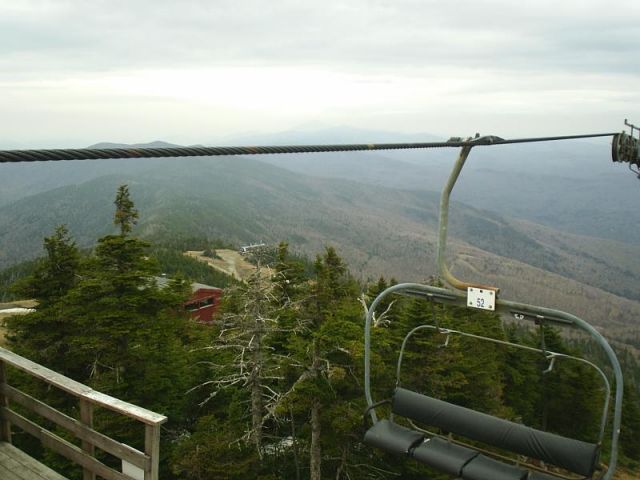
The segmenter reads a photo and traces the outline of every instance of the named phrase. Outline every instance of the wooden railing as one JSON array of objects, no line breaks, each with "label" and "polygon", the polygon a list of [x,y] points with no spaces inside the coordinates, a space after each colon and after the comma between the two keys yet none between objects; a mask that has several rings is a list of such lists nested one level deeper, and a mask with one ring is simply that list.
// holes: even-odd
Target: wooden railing
[{"label": "wooden railing", "polygon": [[[98,392],[85,385],[68,378],[5,349],[0,347],[0,441],[11,443],[12,425],[40,440],[43,446],[69,459],[83,469],[83,480],[93,480],[98,476],[107,480],[130,480],[140,478],[147,480],[158,480],[160,427],[166,421],[167,417]],[[79,419],[72,418],[9,384],[7,378],[7,366],[12,366],[32,376],[77,398],[79,405]],[[145,432],[144,452],[117,441],[93,429],[93,407],[101,407],[143,423]],[[20,414],[11,408],[14,403],[73,434],[80,442],[80,446],[75,445]],[[118,471],[95,458],[95,447],[121,460],[125,473]]]}]

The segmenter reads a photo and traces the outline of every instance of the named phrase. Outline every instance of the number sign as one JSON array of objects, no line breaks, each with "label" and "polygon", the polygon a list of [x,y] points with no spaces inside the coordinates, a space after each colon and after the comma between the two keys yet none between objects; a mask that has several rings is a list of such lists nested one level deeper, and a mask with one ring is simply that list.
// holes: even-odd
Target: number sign
[{"label": "number sign", "polygon": [[494,311],[495,309],[495,303],[496,291],[491,289],[472,287],[468,287],[467,304],[469,307]]}]

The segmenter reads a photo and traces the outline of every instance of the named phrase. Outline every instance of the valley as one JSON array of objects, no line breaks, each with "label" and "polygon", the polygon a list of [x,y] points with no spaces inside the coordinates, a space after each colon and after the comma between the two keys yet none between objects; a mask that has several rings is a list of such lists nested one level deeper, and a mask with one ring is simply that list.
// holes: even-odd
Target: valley
[{"label": "valley", "polygon": [[[342,425],[361,424],[362,394],[359,379],[362,312],[358,299],[367,285],[369,295],[386,282],[428,281],[434,277],[439,193],[425,188],[398,188],[365,176],[354,178],[303,174],[249,157],[214,157],[122,163],[116,172],[97,160],[94,170],[65,185],[64,176],[70,165],[53,165],[46,183],[33,188],[34,194],[14,198],[0,208],[0,264],[9,268],[3,281],[19,276],[28,264],[20,263],[40,254],[42,241],[59,224],[67,224],[71,236],[87,253],[76,285],[53,306],[78,308],[68,323],[94,320],[96,315],[111,319],[109,308],[91,308],[93,300],[113,307],[112,283],[101,281],[117,272],[105,256],[112,245],[140,244],[140,268],[151,268],[156,258],[167,276],[189,277],[214,286],[236,285],[225,293],[233,311],[224,313],[223,322],[194,333],[199,327],[186,319],[183,333],[169,334],[156,320],[174,316],[149,316],[145,336],[155,328],[160,340],[191,343],[201,335],[214,342],[201,350],[214,353],[201,363],[227,371],[220,382],[229,381],[240,396],[247,384],[237,387],[225,341],[239,349],[238,339],[246,337],[248,348],[264,343],[254,335],[266,335],[264,316],[279,298],[278,323],[266,348],[299,354],[304,363],[317,337],[327,352],[327,380],[337,395],[326,404],[339,406],[331,415]],[[614,235],[595,236],[577,232],[575,226],[565,229],[532,220],[529,215],[516,216],[458,200],[451,204],[448,264],[457,278],[499,287],[501,298],[566,310],[584,318],[607,337],[619,353],[631,380],[636,379],[640,345],[637,319],[640,314],[640,294],[635,290],[640,270],[633,241],[622,241]],[[539,358],[513,359],[508,352],[490,347],[426,375],[414,367],[418,382],[440,378],[453,387],[452,393],[461,403],[482,401],[481,410],[504,409],[507,415],[529,414],[526,424],[539,422],[536,412],[543,397],[529,388],[542,383]],[[293,256],[284,257],[281,281],[268,285],[274,295],[260,307],[261,282],[242,282],[255,268],[233,248],[258,239],[272,247],[285,240]],[[583,419],[598,402],[574,392],[575,387],[592,393],[591,380],[576,369],[577,381],[559,380],[557,388],[564,392],[573,409],[560,408],[554,422],[557,432],[588,428]],[[513,323],[469,310],[443,312],[443,319],[482,332],[521,336],[521,341],[538,343],[527,329],[514,330]],[[402,297],[388,330],[377,332],[391,342],[398,341],[393,330],[412,325],[430,315],[429,304]],[[112,211],[113,191],[126,189],[135,200],[137,224],[115,236]],[[563,337],[551,331],[558,352],[573,346],[589,349],[585,335],[573,334]],[[45,336],[67,329],[67,318],[43,309],[34,313],[56,327],[42,329]],[[25,343],[35,338],[24,319],[9,320],[11,339],[20,331]],[[177,450],[199,451],[200,423],[191,426],[194,436],[178,442]],[[322,315],[322,327],[311,335],[297,332],[308,316]],[[161,365],[176,374],[155,340],[144,351],[159,353],[163,360],[146,362],[148,366]],[[235,401],[224,393],[209,406],[227,415]],[[135,331],[140,315],[125,305],[122,325]],[[390,346],[377,370],[393,368],[396,347]],[[381,162],[377,174],[392,179],[394,163]],[[304,436],[305,413],[290,413],[289,423],[299,425]],[[224,429],[204,425],[210,441],[218,442]],[[292,392],[300,380],[293,377],[267,377],[288,382],[283,391]],[[151,292],[148,285],[133,285],[130,293],[134,298]],[[94,329],[79,329],[78,351],[86,351],[84,336]],[[170,385],[181,399],[186,388],[175,379]],[[173,469],[193,468],[193,460],[174,462]],[[450,345],[445,355],[460,355],[466,347]],[[239,355],[241,374],[247,373],[244,353]],[[196,396],[216,396],[218,392],[197,391]],[[217,382],[201,372],[205,386]],[[305,305],[302,315],[297,300],[290,304],[291,295]],[[217,463],[206,457],[203,465],[216,467]],[[298,398],[318,398],[313,395],[293,393]],[[108,289],[94,298],[95,287]],[[229,453],[228,442],[223,439],[222,452]],[[66,355],[54,355],[55,360],[66,361]],[[291,359],[289,353],[271,358]],[[350,434],[344,445],[354,445]],[[631,450],[636,443],[627,441],[626,448]],[[263,354],[245,357],[268,359]],[[341,407],[348,405],[348,420]],[[85,293],[91,296],[74,304]],[[90,340],[102,346],[103,339]]]},{"label": "valley", "polygon": [[[225,239],[238,245],[258,237],[272,244],[285,240],[296,253],[312,257],[328,245],[336,247],[360,281],[374,280],[381,276],[399,281],[422,281],[435,274],[435,250],[439,194],[432,190],[445,177],[450,160],[437,151],[431,164],[419,164],[413,151],[402,164],[382,157],[337,155],[286,156],[253,158],[225,157],[45,163],[46,177],[19,176],[14,165],[3,165],[15,185],[31,183],[32,196],[16,194],[0,208],[0,269],[41,254],[41,240],[59,224],[66,223],[80,246],[89,247],[100,236],[109,232],[110,197],[119,184],[128,183],[142,214],[136,233],[151,240],[191,235]],[[616,239],[581,234],[531,221],[528,214],[517,218],[455,200],[451,206],[449,263],[458,277],[499,286],[503,297],[575,312],[594,324],[626,336],[640,317],[640,264],[632,234],[627,243]],[[473,188],[463,181],[454,193],[454,200]],[[503,157],[493,161],[510,173],[515,170]],[[543,206],[549,214],[567,202],[559,201]],[[634,222],[619,222],[614,230],[635,228]],[[427,172],[434,174],[421,190],[417,188]],[[494,195],[505,191],[507,185],[496,182]],[[594,172],[600,174],[605,166],[594,166]],[[553,160],[546,159],[542,164],[547,167]],[[415,174],[410,182],[406,172]],[[524,205],[535,200],[523,198]],[[610,209],[606,202],[598,208]],[[469,174],[476,174],[472,163]]]}]

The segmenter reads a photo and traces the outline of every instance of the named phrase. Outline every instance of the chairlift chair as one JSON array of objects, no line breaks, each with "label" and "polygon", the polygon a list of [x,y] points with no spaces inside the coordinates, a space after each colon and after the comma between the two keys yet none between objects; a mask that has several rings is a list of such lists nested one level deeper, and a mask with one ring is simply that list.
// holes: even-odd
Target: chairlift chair
[{"label": "chairlift chair", "polygon": [[[455,477],[467,480],[547,480],[572,478],[610,480],[616,467],[622,403],[623,379],[619,362],[612,348],[599,332],[583,319],[562,311],[498,298],[498,288],[464,282],[451,275],[445,261],[449,201],[450,195],[473,145],[484,145],[501,142],[496,136],[466,140],[441,195],[437,263],[441,278],[454,289],[411,283],[405,283],[391,286],[379,294],[368,309],[365,321],[365,394],[367,405],[365,416],[372,424],[366,431],[363,442],[367,445],[410,458]],[[400,375],[406,345],[414,334],[423,330],[430,330],[447,338],[456,335],[541,353],[547,358],[549,371],[558,360],[580,362],[596,370],[603,383],[605,397],[597,443],[591,443],[537,429],[440,400],[402,387]],[[602,369],[586,359],[441,327],[435,324],[425,324],[412,329],[405,337],[399,353],[396,372],[396,386],[391,398],[376,402],[371,395],[371,330],[376,309],[385,298],[394,294],[422,297],[438,303],[468,308],[478,308],[511,315],[517,319],[580,329],[588,334],[604,351],[614,377],[615,391],[612,396],[610,381]],[[533,459],[558,468],[552,471],[532,465],[515,462],[508,458],[453,439],[452,435]],[[610,413],[609,402],[613,396],[613,405],[609,466],[601,465],[599,461]],[[391,404],[389,418],[379,418],[376,409],[384,404]],[[418,427],[416,422],[450,434],[446,437]],[[397,423],[395,417],[405,418],[410,427]],[[570,474],[557,473],[560,468]]]}]

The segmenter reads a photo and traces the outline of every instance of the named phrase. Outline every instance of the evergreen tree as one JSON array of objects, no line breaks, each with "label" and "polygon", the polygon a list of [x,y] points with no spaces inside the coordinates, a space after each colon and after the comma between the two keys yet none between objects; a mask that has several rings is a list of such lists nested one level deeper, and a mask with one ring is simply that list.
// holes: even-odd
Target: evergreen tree
[{"label": "evergreen tree", "polygon": [[44,247],[46,255],[37,265],[32,275],[24,278],[12,286],[14,292],[24,298],[34,298],[38,303],[36,311],[25,316],[13,317],[7,320],[8,339],[12,350],[36,362],[58,371],[66,371],[65,358],[69,350],[68,340],[73,328],[64,311],[59,307],[60,300],[78,283],[81,258],[78,250],[66,227],[62,224],[54,231],[53,235],[44,239]]},{"label": "evergreen tree", "polygon": [[[541,427],[559,434],[592,442],[596,441],[598,433],[604,398],[604,387],[598,374],[590,366],[567,359],[561,359],[555,362],[553,370],[547,373],[540,373],[538,377],[541,394],[537,410],[541,417]],[[546,350],[581,357],[580,352],[569,347],[563,339],[558,330],[545,325],[537,331],[536,343],[539,348],[543,345]],[[549,368],[549,362],[545,361],[540,365],[540,372]]]},{"label": "evergreen tree", "polygon": [[[280,407],[283,395],[281,389],[287,386],[282,372],[290,368],[284,345],[296,326],[290,297],[299,294],[293,285],[299,281],[285,266],[288,262],[286,244],[282,244],[276,274],[268,278],[259,258],[254,272],[247,281],[226,291],[220,323],[203,359],[211,368],[201,386],[211,388],[209,396],[201,404],[209,412],[199,421],[193,436],[180,443],[179,452],[192,452],[205,447],[214,451],[223,450],[225,446],[233,451],[206,458],[200,458],[192,453],[186,453],[191,460],[176,459],[174,470],[188,478],[197,478],[205,469],[212,478],[271,478],[269,472],[285,468],[280,460],[275,461],[283,441],[280,427],[290,415]],[[229,458],[234,458],[234,466],[228,465]],[[210,430],[215,423],[221,431]],[[290,295],[282,292],[291,287]],[[285,276],[292,274],[290,283]]]},{"label": "evergreen tree", "polygon": [[134,204],[130,197],[129,191],[127,185],[121,185],[118,190],[114,204],[115,204],[116,208],[114,219],[114,224],[120,228],[121,235],[124,236],[131,232],[134,225],[137,224],[138,216],[138,211],[134,208]]},{"label": "evergreen tree", "polygon": [[52,305],[71,289],[77,283],[80,260],[80,255],[74,240],[72,239],[66,226],[61,224],[55,230],[53,235],[44,239],[45,258],[37,264],[33,274],[14,284],[11,289],[23,298],[32,298],[37,300],[40,308],[46,308]]},{"label": "evergreen tree", "polygon": [[114,222],[120,229],[120,235],[108,235],[100,239],[93,255],[84,264],[82,278],[59,302],[60,309],[74,326],[68,340],[70,347],[68,356],[71,361],[66,374],[101,391],[153,410],[170,414],[174,419],[179,418],[182,393],[187,390],[185,375],[185,355],[180,340],[185,329],[186,315],[180,313],[189,289],[185,282],[175,281],[163,288],[158,287],[154,276],[159,273],[156,262],[147,255],[149,244],[131,236],[130,232],[137,215],[126,185],[118,189]]},{"label": "evergreen tree", "polygon": [[[166,428],[179,430],[185,418],[185,393],[192,382],[188,368],[187,351],[182,341],[189,329],[183,304],[190,292],[189,286],[181,280],[172,281],[167,287],[159,288],[155,280],[158,270],[156,262],[148,256],[149,244],[129,235],[138,215],[125,185],[118,190],[114,222],[120,229],[120,235],[108,235],[100,239],[93,255],[81,261],[75,245],[64,227],[59,227],[53,236],[44,240],[47,255],[31,277],[24,281],[18,288],[31,292],[39,302],[37,312],[9,322],[10,341],[13,349],[31,359],[107,394],[166,415],[171,419]],[[96,428],[138,448],[143,446],[143,438],[127,418],[109,416],[99,409],[95,417]],[[74,407],[52,393],[46,392],[48,402],[66,411]],[[165,457],[169,454],[171,444],[165,435],[161,451]]]},{"label": "evergreen tree", "polygon": [[274,267],[275,273],[272,277],[274,301],[281,306],[290,304],[299,297],[300,292],[300,288],[306,279],[304,265],[299,261],[292,259],[289,253],[288,243],[284,242],[280,242],[277,249],[275,266]]},{"label": "evergreen tree", "polygon": [[276,354],[285,356],[288,352],[288,343],[292,332],[299,332],[301,328],[300,309],[304,294],[303,290],[308,279],[302,262],[291,257],[286,242],[281,242],[278,247],[274,269],[274,273],[271,279],[272,289],[272,302],[278,310],[278,329],[271,338],[270,344]]},{"label": "evergreen tree", "polygon": [[187,480],[213,480],[217,479],[240,480],[251,478],[262,478],[257,471],[259,467],[259,459],[255,448],[243,442],[237,441],[243,434],[241,415],[221,419],[218,415],[210,414],[199,418],[194,433],[179,443],[173,454],[172,463],[172,469],[179,478]]},{"label": "evergreen tree", "polygon": [[[540,409],[543,403],[543,372],[548,366],[546,361],[541,354],[530,352],[515,348],[509,348],[506,353],[503,378],[505,383],[504,398],[505,405],[511,409],[516,420],[535,428],[542,429],[542,413]],[[511,342],[533,347],[538,347],[539,343],[536,336],[527,329],[518,329],[516,325],[512,325],[507,330],[507,339]]]},{"label": "evergreen tree", "polygon": [[362,409],[362,395],[355,376],[362,342],[361,311],[357,301],[358,291],[357,285],[349,274],[345,264],[333,248],[328,247],[323,256],[318,256],[315,263],[315,276],[307,286],[306,300],[301,314],[307,319],[308,329],[306,335],[298,335],[290,341],[291,355],[295,357],[303,369],[302,373],[294,382],[288,397],[288,404],[296,418],[305,418],[309,421],[301,427],[301,437],[308,442],[310,480],[319,480],[323,476],[322,471],[328,467],[338,474],[337,478],[347,478],[350,457],[357,442]]},{"label": "evergreen tree", "polygon": [[[492,343],[454,334],[442,333],[435,328],[418,329],[408,340],[405,349],[400,380],[402,385],[413,390],[461,405],[490,413],[499,413],[502,409],[501,403],[503,390],[501,379],[505,352]],[[385,299],[387,303],[394,301],[391,311],[387,315],[394,319],[386,328],[373,330],[372,337],[376,352],[383,352],[382,364],[396,364],[403,340],[412,329],[424,325],[460,331],[492,338],[505,339],[500,320],[496,315],[462,308],[447,307],[423,298],[401,298]],[[388,397],[395,383],[395,370],[392,383],[375,373],[376,383],[387,382],[386,389],[379,391],[383,398]]]},{"label": "evergreen tree", "polygon": [[[444,335],[432,329],[425,329],[416,332],[407,343],[402,368],[401,377],[402,385],[413,390],[444,399],[451,399],[459,390],[464,390],[467,380],[465,373],[471,369],[464,367],[465,353],[461,347],[461,339],[455,336]],[[396,338],[389,356],[397,361],[402,342],[407,334],[414,328],[422,325],[445,326],[452,328],[452,314],[441,306],[431,301],[420,298],[412,298],[400,302],[408,304],[404,314],[390,327],[389,335]]]}]

